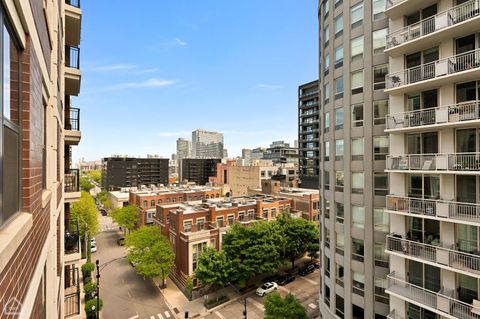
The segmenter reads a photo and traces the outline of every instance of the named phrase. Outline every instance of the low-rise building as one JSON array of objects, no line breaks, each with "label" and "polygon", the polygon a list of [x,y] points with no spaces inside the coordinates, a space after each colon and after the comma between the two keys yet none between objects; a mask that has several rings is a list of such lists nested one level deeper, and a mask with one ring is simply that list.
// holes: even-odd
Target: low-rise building
[{"label": "low-rise building", "polygon": [[134,187],[130,188],[122,188],[118,191],[110,191],[108,194],[108,198],[110,199],[111,205],[111,209],[119,208],[124,207],[129,205],[129,195],[130,191],[136,191],[138,187]]}]

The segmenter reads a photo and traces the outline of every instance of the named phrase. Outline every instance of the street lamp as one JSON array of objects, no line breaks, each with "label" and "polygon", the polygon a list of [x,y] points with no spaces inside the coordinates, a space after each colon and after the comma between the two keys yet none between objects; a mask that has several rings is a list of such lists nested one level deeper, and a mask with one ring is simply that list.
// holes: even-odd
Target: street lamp
[{"label": "street lamp", "polygon": [[96,319],[99,319],[100,298],[99,295],[99,286],[100,274],[99,265],[99,261],[97,258],[96,263],[96,271],[97,269],[96,279],[97,283],[96,288],[97,304],[96,311]]}]

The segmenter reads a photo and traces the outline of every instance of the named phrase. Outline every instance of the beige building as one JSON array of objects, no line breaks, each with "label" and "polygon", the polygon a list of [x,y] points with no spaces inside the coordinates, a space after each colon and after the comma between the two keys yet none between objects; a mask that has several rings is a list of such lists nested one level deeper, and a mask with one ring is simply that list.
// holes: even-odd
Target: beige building
[{"label": "beige building", "polygon": [[479,194],[480,158],[480,113],[479,109],[480,75],[480,9],[478,1],[451,0],[431,1],[387,1],[386,14],[390,19],[386,52],[389,56],[389,73],[386,77],[386,91],[389,95],[389,111],[386,130],[390,137],[390,154],[387,158],[386,169],[389,174],[389,194],[386,200],[386,210],[390,215],[390,233],[386,240],[386,249],[390,256],[390,268],[387,291],[390,295],[390,318],[480,318],[480,240],[479,236],[480,216]]},{"label": "beige building", "polygon": [[259,163],[259,165],[245,166],[233,166],[229,167],[229,178],[230,196],[241,196],[249,194],[247,190],[261,187],[262,180],[269,179],[277,173],[278,168],[272,165],[263,166],[264,163]]}]

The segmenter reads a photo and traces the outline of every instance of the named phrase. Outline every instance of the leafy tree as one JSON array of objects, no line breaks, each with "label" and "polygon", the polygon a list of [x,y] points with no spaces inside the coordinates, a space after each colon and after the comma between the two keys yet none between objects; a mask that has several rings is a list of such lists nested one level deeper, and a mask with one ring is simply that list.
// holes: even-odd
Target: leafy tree
[{"label": "leafy tree", "polygon": [[129,232],[135,228],[139,220],[139,213],[137,207],[134,205],[129,205],[129,206],[118,208],[113,210],[110,214],[113,220],[120,226],[125,229],[128,229]]},{"label": "leafy tree", "polygon": [[248,227],[243,226],[239,224],[234,224],[226,234],[222,246],[227,259],[235,266],[231,276],[230,281],[244,287],[249,279],[259,274],[276,272],[282,261],[280,248],[278,244],[281,240],[281,236],[278,225],[261,221],[255,223]]},{"label": "leafy tree", "polygon": [[265,297],[265,319],[276,319],[280,318],[285,319],[306,319],[308,318],[306,310],[295,296],[289,293],[285,298],[282,298],[278,292],[273,292]]},{"label": "leafy tree", "polygon": [[292,218],[288,213],[283,213],[277,218],[276,222],[280,227],[283,238],[282,243],[284,251],[284,257],[290,259],[292,266],[292,270],[294,267],[295,258],[308,252],[311,254],[315,254],[319,249],[319,230],[316,224],[302,218]]},{"label": "leafy tree", "polygon": [[159,228],[144,226],[126,236],[126,245],[128,249],[127,259],[135,265],[136,272],[140,275],[151,278],[154,277],[161,276],[163,282],[164,282],[174,264],[175,256],[170,243],[161,233]]},{"label": "leafy tree", "polygon": [[90,192],[91,189],[94,188],[94,185],[90,182],[88,178],[82,176],[81,178],[80,176],[80,186],[81,190],[86,192]]},{"label": "leafy tree", "polygon": [[85,247],[86,250],[87,260],[90,260],[90,247],[89,242],[92,237],[99,231],[98,212],[93,198],[88,192],[82,191],[80,200],[72,204],[71,208],[72,222],[78,220],[80,227],[80,236],[83,244],[88,243],[87,247]]},{"label": "leafy tree", "polygon": [[207,247],[200,255],[198,259],[197,267],[195,271],[195,277],[200,280],[203,284],[210,285],[215,288],[221,288],[226,286],[231,280],[232,272],[233,268],[224,251],[218,251],[211,247]]},{"label": "leafy tree", "polygon": [[[97,304],[97,300],[95,297],[94,299],[88,300],[85,305],[85,307],[86,315],[87,319],[92,319],[96,318]],[[100,307],[99,307],[98,311],[102,311],[101,310],[103,307],[103,300],[101,299],[100,298],[98,303]]]},{"label": "leafy tree", "polygon": [[100,170],[91,170],[93,171],[89,171],[87,175],[89,179],[93,180],[94,181],[99,184],[101,184],[102,175]]}]

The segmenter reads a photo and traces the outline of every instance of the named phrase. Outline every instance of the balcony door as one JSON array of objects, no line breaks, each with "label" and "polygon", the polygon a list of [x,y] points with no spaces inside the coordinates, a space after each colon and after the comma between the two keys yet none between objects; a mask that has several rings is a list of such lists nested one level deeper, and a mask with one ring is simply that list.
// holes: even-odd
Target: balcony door
[{"label": "balcony door", "polygon": [[456,276],[458,290],[458,299],[463,302],[470,304],[472,304],[474,300],[479,300],[479,284],[478,279],[462,274],[457,273]]},{"label": "balcony door", "polygon": [[425,133],[408,134],[407,141],[407,146],[408,154],[438,154],[438,132],[428,132]]},{"label": "balcony door", "polygon": [[430,245],[436,245],[440,244],[440,222],[436,220],[419,218],[417,217],[407,217],[406,219],[407,239],[414,241],[419,242]]},{"label": "balcony door", "polygon": [[478,231],[478,227],[469,225],[457,224],[455,226],[455,235],[457,247],[459,251],[470,253],[478,253],[479,244]]},{"label": "balcony door", "polygon": [[456,55],[462,54],[473,50],[477,47],[476,42],[476,34],[473,34],[466,36],[455,40],[455,51]]},{"label": "balcony door", "polygon": [[434,292],[438,292],[441,288],[441,280],[440,269],[437,267],[411,260],[408,260],[408,281],[412,284],[426,289]]},{"label": "balcony door", "polygon": [[472,153],[476,152],[479,148],[479,131],[475,128],[471,128],[467,129],[457,129],[455,135],[456,143],[456,153]]},{"label": "balcony door", "polygon": [[407,314],[407,318],[410,319],[436,319],[440,318],[440,316],[428,310],[413,304],[409,303],[408,305]]},{"label": "balcony door", "polygon": [[440,179],[438,175],[437,175],[409,174],[409,180],[407,193],[409,197],[419,198],[426,199],[440,199]]},{"label": "balcony door", "polygon": [[429,79],[434,77],[435,73],[435,66],[430,63],[438,60],[439,56],[439,52],[438,47],[434,47],[423,51],[417,52],[406,56],[405,61],[408,71],[407,75],[408,79],[407,83],[413,83],[424,80]]},{"label": "balcony door", "polygon": [[469,101],[474,101],[479,100],[480,92],[480,87],[477,82],[478,81],[470,81],[472,82],[461,83],[456,85],[456,103],[461,103]]}]

